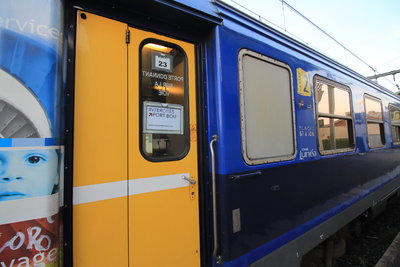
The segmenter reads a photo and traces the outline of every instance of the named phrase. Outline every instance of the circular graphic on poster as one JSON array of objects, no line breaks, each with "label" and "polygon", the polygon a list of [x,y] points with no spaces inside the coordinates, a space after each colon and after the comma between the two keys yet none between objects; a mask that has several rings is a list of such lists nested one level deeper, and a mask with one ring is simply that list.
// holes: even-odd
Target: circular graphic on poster
[{"label": "circular graphic on poster", "polygon": [[51,129],[46,115],[40,103],[30,91],[21,83],[11,75],[0,68],[0,84],[2,85],[2,89],[0,92],[0,138],[44,138],[51,137]]}]

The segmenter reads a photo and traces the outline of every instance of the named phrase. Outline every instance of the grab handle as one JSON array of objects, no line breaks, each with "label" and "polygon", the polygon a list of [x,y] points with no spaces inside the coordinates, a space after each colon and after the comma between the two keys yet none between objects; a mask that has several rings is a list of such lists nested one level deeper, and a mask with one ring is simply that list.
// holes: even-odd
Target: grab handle
[{"label": "grab handle", "polygon": [[213,144],[218,141],[218,137],[216,134],[212,136],[212,139],[210,143],[211,161],[212,186],[212,193],[213,215],[213,240],[214,238],[213,254],[218,264],[222,263],[222,259],[220,255],[217,255],[218,251],[218,243],[219,245],[218,235],[217,222],[218,224],[217,217],[217,209],[216,188],[216,183],[215,162],[215,153]]}]

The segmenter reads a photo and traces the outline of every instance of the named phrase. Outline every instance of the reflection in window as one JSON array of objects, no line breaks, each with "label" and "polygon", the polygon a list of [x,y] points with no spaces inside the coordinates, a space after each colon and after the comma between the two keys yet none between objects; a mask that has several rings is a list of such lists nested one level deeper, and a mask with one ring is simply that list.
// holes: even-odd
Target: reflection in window
[{"label": "reflection in window", "polygon": [[382,113],[382,106],[380,101],[367,97],[365,99],[366,117],[369,120],[377,120],[381,121],[383,120]]},{"label": "reflection in window", "polygon": [[400,144],[400,109],[396,107],[392,106],[390,106],[391,127],[392,131],[392,140],[393,144]]},{"label": "reflection in window", "polygon": [[348,151],[354,149],[353,126],[353,121],[350,100],[350,95],[349,91],[346,87],[338,85],[329,81],[320,79],[316,81],[315,85],[318,110],[318,120],[319,146],[321,153],[325,154],[332,153],[338,153],[344,151]]},{"label": "reflection in window", "polygon": [[368,141],[369,147],[373,148],[376,147],[381,147],[385,144],[383,136],[383,129],[382,124],[369,122],[367,123]]},{"label": "reflection in window", "polygon": [[318,95],[321,99],[319,103],[318,109],[319,113],[323,113],[335,115],[346,116],[350,116],[350,108],[349,95],[348,91],[328,84],[317,83],[317,89]]},{"label": "reflection in window", "polygon": [[189,147],[188,112],[187,78],[186,75],[186,56],[183,50],[177,47],[156,41],[148,41],[141,46],[140,57],[140,94],[141,142],[141,150],[144,156],[152,160],[170,160],[182,158],[187,152]]},{"label": "reflection in window", "polygon": [[367,126],[368,144],[370,148],[375,148],[385,146],[384,128],[382,112],[382,104],[380,100],[367,95],[365,95],[365,112],[366,114]]},{"label": "reflection in window", "polygon": [[319,128],[320,144],[323,150],[341,149],[351,147],[351,143],[348,129],[349,127],[348,121],[344,119],[320,118],[319,121]]},{"label": "reflection in window", "polygon": [[392,141],[395,145],[396,144],[400,143],[400,127],[398,126],[392,126]]}]

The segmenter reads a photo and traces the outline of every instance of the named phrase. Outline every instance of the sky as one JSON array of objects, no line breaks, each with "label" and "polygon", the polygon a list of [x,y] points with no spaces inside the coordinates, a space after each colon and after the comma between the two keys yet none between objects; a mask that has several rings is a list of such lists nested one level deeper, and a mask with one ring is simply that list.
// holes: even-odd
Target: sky
[{"label": "sky", "polygon": [[[370,76],[375,74],[371,67],[377,70],[377,74],[400,69],[400,0],[326,0],[322,1],[312,0],[284,0],[290,5],[356,55],[353,55],[331,39],[322,33],[291,9],[283,5],[281,0],[233,0],[241,5],[254,12],[252,16],[256,17],[263,16],[262,21],[274,27],[279,27],[287,33],[355,70],[365,76]],[[395,92],[399,91],[395,84],[400,85],[400,73],[395,76],[395,82],[392,75],[377,79],[378,83]],[[229,4],[246,11],[230,0],[223,0]],[[361,62],[357,57],[361,58],[367,65]]]}]

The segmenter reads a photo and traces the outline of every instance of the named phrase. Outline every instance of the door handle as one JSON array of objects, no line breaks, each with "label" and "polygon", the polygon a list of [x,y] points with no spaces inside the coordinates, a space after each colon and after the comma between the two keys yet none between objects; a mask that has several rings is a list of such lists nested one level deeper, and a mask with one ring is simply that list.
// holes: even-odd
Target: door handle
[{"label": "door handle", "polygon": [[190,183],[190,184],[195,185],[196,184],[196,180],[191,179],[186,177],[187,176],[183,176],[182,178]]}]

